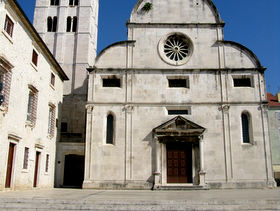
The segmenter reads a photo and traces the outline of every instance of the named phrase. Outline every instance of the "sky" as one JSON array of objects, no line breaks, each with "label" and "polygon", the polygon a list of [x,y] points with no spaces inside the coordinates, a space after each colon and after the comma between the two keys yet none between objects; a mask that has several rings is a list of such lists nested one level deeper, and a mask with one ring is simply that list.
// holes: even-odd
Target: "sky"
[{"label": "sky", "polygon": [[[276,94],[280,89],[280,11],[280,0],[213,0],[222,18],[226,24],[224,30],[224,39],[240,43],[254,52],[259,59],[262,65],[267,68],[265,75],[266,75],[266,79],[267,91]],[[127,35],[126,22],[129,18],[131,12],[137,0],[99,0],[99,20],[98,43],[98,53],[107,46],[117,41],[127,40]],[[22,7],[31,22],[33,22],[33,17],[35,2],[35,0],[17,0]]]}]

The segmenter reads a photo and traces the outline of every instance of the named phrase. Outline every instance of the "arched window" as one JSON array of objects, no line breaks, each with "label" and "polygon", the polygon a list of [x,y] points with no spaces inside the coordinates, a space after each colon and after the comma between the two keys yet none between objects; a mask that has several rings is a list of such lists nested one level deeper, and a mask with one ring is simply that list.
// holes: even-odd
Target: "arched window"
[{"label": "arched window", "polygon": [[72,32],[76,32],[77,30],[77,17],[75,16],[74,15],[73,20]]},{"label": "arched window", "polygon": [[242,113],[241,117],[242,123],[242,129],[243,143],[249,143],[251,142],[250,138],[251,140],[250,133],[250,128],[251,124],[250,119],[250,115],[247,113]]},{"label": "arched window", "polygon": [[59,0],[51,0],[50,3],[50,5],[59,5]]},{"label": "arched window", "polygon": [[55,16],[56,17],[51,18],[53,17],[48,17],[47,22],[47,31],[50,32],[56,32],[57,28],[57,17]]},{"label": "arched window", "polygon": [[79,5],[79,0],[75,0],[75,1],[74,5],[77,6]]},{"label": "arched window", "polygon": [[112,114],[109,114],[107,117],[107,121],[106,136],[106,144],[113,144],[114,134],[114,118]]},{"label": "arched window", "polygon": [[67,18],[67,24],[66,31],[69,32],[71,31],[71,21],[72,21],[70,16],[68,17]]},{"label": "arched window", "polygon": [[57,28],[57,17],[55,17],[57,16],[53,17],[53,22],[52,31],[55,32],[56,32]]},{"label": "arched window", "polygon": [[72,6],[74,5],[74,0],[69,0],[69,5]]},{"label": "arched window", "polygon": [[53,22],[52,24],[52,19],[53,18],[49,17],[47,19],[47,31],[50,32],[52,31],[52,26]]}]

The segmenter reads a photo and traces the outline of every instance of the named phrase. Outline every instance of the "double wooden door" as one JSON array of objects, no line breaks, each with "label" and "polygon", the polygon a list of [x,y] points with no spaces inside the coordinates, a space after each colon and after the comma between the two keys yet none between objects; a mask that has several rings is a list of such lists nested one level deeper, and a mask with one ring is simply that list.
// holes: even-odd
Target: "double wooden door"
[{"label": "double wooden door", "polygon": [[192,145],[187,143],[169,143],[171,144],[167,144],[167,183],[192,183]]}]

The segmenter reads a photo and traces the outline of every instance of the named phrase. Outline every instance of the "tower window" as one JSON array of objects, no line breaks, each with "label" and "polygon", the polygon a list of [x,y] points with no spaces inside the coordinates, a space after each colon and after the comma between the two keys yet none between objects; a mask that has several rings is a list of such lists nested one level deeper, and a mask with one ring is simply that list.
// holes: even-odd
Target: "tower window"
[{"label": "tower window", "polygon": [[78,6],[79,4],[79,0],[69,0],[69,5],[72,6]]},{"label": "tower window", "polygon": [[109,114],[107,117],[107,123],[106,138],[106,144],[113,144],[114,134],[114,118],[112,114]]},{"label": "tower window", "polygon": [[76,32],[77,30],[77,17],[75,17],[77,16],[73,17],[73,21],[72,32]]},{"label": "tower window", "polygon": [[71,31],[71,26],[72,18],[71,17],[67,17],[67,26],[66,31],[69,32]]},{"label": "tower window", "polygon": [[55,6],[59,5],[59,0],[51,0],[50,3],[50,5],[57,5]]},{"label": "tower window", "polygon": [[78,20],[76,16],[75,15],[72,19],[69,15],[69,17],[67,17],[67,22],[66,31],[68,32],[72,32],[70,31],[75,32],[77,31],[77,24]]},{"label": "tower window", "polygon": [[56,17],[51,18],[53,17],[48,17],[47,20],[47,31],[50,32],[56,32],[57,28],[57,17],[55,16]]}]

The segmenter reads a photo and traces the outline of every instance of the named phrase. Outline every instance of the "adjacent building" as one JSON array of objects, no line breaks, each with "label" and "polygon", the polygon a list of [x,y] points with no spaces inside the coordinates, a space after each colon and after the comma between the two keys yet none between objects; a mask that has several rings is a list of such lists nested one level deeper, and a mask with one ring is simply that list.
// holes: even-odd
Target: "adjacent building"
[{"label": "adjacent building", "polygon": [[211,0],[138,0],[127,23],[128,31],[128,40],[112,44],[105,49],[98,55],[95,65],[90,69],[88,92],[85,173],[84,188],[114,188],[163,189],[183,187],[238,188],[273,187],[275,183],[273,178],[271,160],[264,73],[265,69],[252,51],[238,43],[224,39],[223,28],[225,24],[221,19],[217,9]]},{"label": "adjacent building", "polygon": [[267,97],[269,105],[268,109],[269,123],[270,138],[271,142],[272,160],[274,174],[274,178],[276,179],[279,184],[280,180],[280,93],[277,93],[275,97],[272,93],[267,93]]},{"label": "adjacent building", "polygon": [[64,85],[64,95],[62,107],[62,121],[58,129],[62,136],[57,144],[56,179],[56,187],[67,186],[82,186],[84,175],[85,139],[86,116],[85,107],[87,99],[88,79],[88,73],[86,69],[94,64],[96,55],[97,41],[98,10],[99,4],[99,0],[36,0],[36,2],[33,25],[67,75],[69,79]]},{"label": "adjacent building", "polygon": [[60,121],[59,113],[61,112],[63,91],[63,82],[68,79],[66,75],[23,12],[17,2],[13,0],[0,1],[0,79],[0,170],[0,190],[14,190],[35,188],[49,188],[53,187],[54,181],[54,173],[56,142],[59,137],[56,128]]}]

